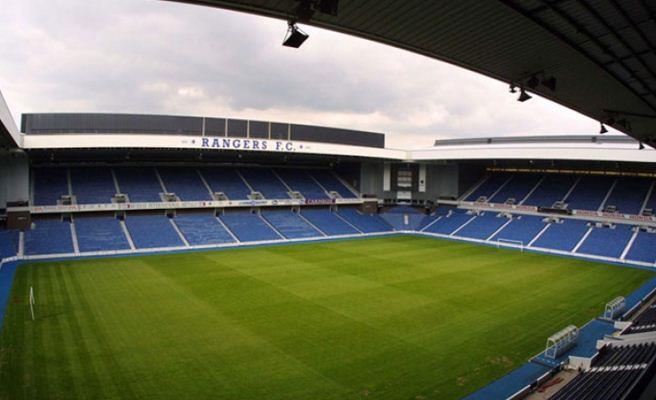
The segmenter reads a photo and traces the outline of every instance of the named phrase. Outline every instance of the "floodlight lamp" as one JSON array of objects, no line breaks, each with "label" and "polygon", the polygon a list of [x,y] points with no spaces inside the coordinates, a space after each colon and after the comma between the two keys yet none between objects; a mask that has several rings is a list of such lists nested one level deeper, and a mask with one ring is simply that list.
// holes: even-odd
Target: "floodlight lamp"
[{"label": "floodlight lamp", "polygon": [[283,46],[294,48],[299,48],[305,41],[309,37],[310,36],[298,28],[298,27],[294,22],[290,21],[288,24],[288,28],[287,33],[283,42]]},{"label": "floodlight lamp", "polygon": [[517,100],[518,101],[520,102],[524,102],[532,98],[525,90],[526,89],[522,88],[520,90],[520,94]]}]

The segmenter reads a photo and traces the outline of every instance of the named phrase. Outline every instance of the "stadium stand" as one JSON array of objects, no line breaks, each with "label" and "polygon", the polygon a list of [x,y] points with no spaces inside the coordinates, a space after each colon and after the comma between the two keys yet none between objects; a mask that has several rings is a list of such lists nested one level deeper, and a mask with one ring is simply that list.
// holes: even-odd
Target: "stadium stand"
[{"label": "stadium stand", "polygon": [[11,257],[15,256],[18,252],[19,231],[15,230],[10,230],[0,229],[0,259]]},{"label": "stadium stand", "polygon": [[249,211],[226,211],[224,214],[219,216],[220,219],[241,242],[251,242],[271,240],[280,240],[281,236],[277,233],[261,218],[259,214],[253,213]]},{"label": "stadium stand", "polygon": [[292,190],[300,192],[303,197],[307,199],[328,199],[329,197],[323,188],[303,170],[295,169],[281,168],[275,170],[278,175]]},{"label": "stadium stand", "polygon": [[123,232],[119,221],[112,216],[79,216],[74,220],[79,249],[82,252],[108,251],[115,250],[124,250],[131,248]]},{"label": "stadium stand", "polygon": [[251,168],[245,169],[239,171],[253,189],[253,190],[261,193],[266,199],[289,199],[288,189],[283,184],[273,173],[270,169]]},{"label": "stadium stand", "polygon": [[386,232],[391,231],[394,229],[377,215],[360,213],[356,208],[343,207],[339,209],[338,214],[341,217],[361,231],[365,233]]},{"label": "stadium stand", "polygon": [[455,231],[470,220],[476,216],[468,214],[462,210],[456,209],[449,214],[443,217],[439,220],[431,225],[427,225],[424,231],[426,232],[442,234],[449,235]]},{"label": "stadium stand", "polygon": [[656,263],[656,232],[652,233],[650,232],[640,231],[637,236],[627,254],[626,259],[651,263]]},{"label": "stadium stand", "polygon": [[272,209],[262,211],[261,216],[267,220],[274,228],[286,238],[291,239],[302,238],[319,237],[324,236],[313,227],[298,214],[287,210],[278,210]]},{"label": "stadium stand", "polygon": [[552,207],[557,201],[562,201],[577,180],[577,178],[573,175],[553,174],[551,175],[547,175],[545,178],[531,195],[524,201],[524,205],[547,207]]},{"label": "stadium stand", "polygon": [[403,230],[417,230],[421,225],[425,219],[426,215],[414,208],[409,206],[397,206],[389,209],[380,215],[384,220],[396,230],[402,231]]},{"label": "stadium stand", "polygon": [[25,255],[32,255],[59,254],[68,253],[73,253],[74,251],[71,233],[70,223],[56,219],[41,219],[33,221],[33,229],[25,231]]},{"label": "stadium stand", "polygon": [[509,240],[522,242],[523,245],[527,245],[543,230],[546,225],[546,223],[542,221],[542,217],[524,215],[522,216],[515,216],[512,221],[493,237],[491,240]]},{"label": "stadium stand", "polygon": [[116,193],[116,189],[111,172],[110,168],[94,167],[86,167],[82,168],[71,168],[70,171],[72,192],[75,195],[77,204],[103,204],[110,203],[112,198]]},{"label": "stadium stand", "polygon": [[208,189],[204,184],[195,168],[166,167],[157,169],[166,189],[170,193],[175,193],[181,201],[208,201],[212,200]]},{"label": "stadium stand", "polygon": [[542,234],[531,246],[564,251],[572,251],[582,238],[589,228],[586,221],[574,220],[563,220],[559,223],[551,223],[547,229]]},{"label": "stadium stand", "polygon": [[523,200],[540,182],[543,177],[541,175],[533,174],[514,174],[509,182],[502,187],[489,201],[494,203],[498,203],[521,204]]},{"label": "stadium stand", "polygon": [[656,215],[656,185],[655,185],[648,200],[647,201],[644,208],[647,209],[652,210],[652,214]]},{"label": "stadium stand", "polygon": [[643,203],[651,184],[649,180],[638,178],[624,178],[618,179],[617,183],[606,202],[604,208],[610,208],[614,211],[626,214],[640,214]]},{"label": "stadium stand", "polygon": [[158,180],[153,167],[119,167],[114,169],[115,174],[121,193],[128,195],[129,201],[133,203],[146,202],[157,202],[161,201],[160,194],[163,190]]},{"label": "stadium stand", "polygon": [[327,191],[329,192],[333,191],[338,193],[341,198],[355,198],[358,196],[348,188],[331,172],[327,170],[311,170],[307,173],[312,177]]},{"label": "stadium stand", "polygon": [[34,204],[38,206],[47,205],[57,205],[60,198],[64,195],[69,195],[68,174],[68,169],[64,168],[33,168],[33,196]]},{"label": "stadium stand", "polygon": [[205,212],[195,212],[193,213],[178,213],[174,221],[190,245],[205,245],[231,243],[236,241],[217,219],[213,214]]},{"label": "stadium stand", "polygon": [[212,190],[212,193],[222,193],[230,200],[248,200],[248,195],[252,192],[235,170],[231,168],[202,168],[201,173]]},{"label": "stadium stand", "polygon": [[457,236],[485,240],[491,236],[505,224],[511,221],[507,218],[498,216],[493,212],[484,212],[479,215],[473,220],[457,232]]},{"label": "stadium stand", "polygon": [[581,245],[577,250],[578,253],[582,253],[610,257],[619,258],[622,254],[628,243],[633,233],[630,225],[619,224],[612,227],[594,227]]},{"label": "stadium stand", "polygon": [[606,346],[600,353],[600,357],[593,362],[592,367],[579,374],[565,386],[556,393],[550,400],[572,400],[603,399],[608,400],[632,398],[628,397],[633,389],[642,381],[651,379],[656,361],[656,343],[619,346]]},{"label": "stadium stand", "polygon": [[466,201],[476,201],[480,199],[478,198],[484,197],[488,200],[498,191],[503,187],[503,186],[512,176],[503,172],[498,174],[493,174],[489,176],[470,194],[466,197]]},{"label": "stadium stand", "polygon": [[301,215],[311,223],[327,235],[331,236],[336,235],[343,235],[356,234],[360,233],[351,225],[350,225],[327,208],[310,208],[301,210]]},{"label": "stadium stand", "polygon": [[586,210],[598,210],[604,200],[605,197],[615,180],[614,178],[599,176],[582,177],[574,189],[565,201],[571,210],[577,209]]},{"label": "stadium stand", "polygon": [[126,217],[125,222],[134,245],[139,249],[158,248],[177,247],[184,246],[184,244],[170,222],[169,218],[163,215],[131,214]]},{"label": "stadium stand", "polygon": [[656,331],[656,304],[652,304],[649,306],[637,316],[634,319],[631,326],[622,333],[624,334],[632,334],[639,333],[652,332]]}]

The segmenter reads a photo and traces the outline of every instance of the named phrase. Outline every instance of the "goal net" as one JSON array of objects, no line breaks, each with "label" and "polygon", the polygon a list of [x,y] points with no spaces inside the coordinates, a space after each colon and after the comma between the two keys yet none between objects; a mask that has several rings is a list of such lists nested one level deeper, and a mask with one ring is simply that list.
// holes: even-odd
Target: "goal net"
[{"label": "goal net", "polygon": [[520,240],[514,240],[500,238],[496,240],[497,248],[504,246],[509,246],[519,248],[523,253],[524,247],[524,242]]}]

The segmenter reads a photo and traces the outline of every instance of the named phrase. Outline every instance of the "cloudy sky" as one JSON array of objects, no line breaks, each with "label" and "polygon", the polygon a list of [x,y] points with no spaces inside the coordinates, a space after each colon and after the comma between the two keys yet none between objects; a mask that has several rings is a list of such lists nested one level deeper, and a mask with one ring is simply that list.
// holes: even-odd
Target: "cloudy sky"
[{"label": "cloudy sky", "polygon": [[504,84],[445,63],[379,44],[312,27],[304,28],[312,36],[299,50],[280,46],[287,25],[282,21],[217,9],[153,0],[2,0],[0,19],[0,88],[17,121],[22,112],[113,112],[221,116],[315,124],[383,132],[387,133],[389,147],[426,147],[439,138],[537,134],[595,133],[598,129],[597,122],[539,97],[519,104]]}]

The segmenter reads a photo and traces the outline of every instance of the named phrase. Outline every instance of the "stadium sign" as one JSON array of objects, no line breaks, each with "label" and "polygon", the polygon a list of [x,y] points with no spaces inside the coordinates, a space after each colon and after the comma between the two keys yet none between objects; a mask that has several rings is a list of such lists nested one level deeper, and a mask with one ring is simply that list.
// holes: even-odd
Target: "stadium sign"
[{"label": "stadium sign", "polygon": [[297,146],[293,141],[260,139],[238,138],[202,137],[200,141],[200,147],[204,149],[242,150],[259,151],[292,152],[299,150],[303,150],[303,144]]},{"label": "stadium sign", "polygon": [[320,200],[308,199],[240,200],[204,201],[149,202],[135,203],[80,204],[43,206],[21,207],[8,208],[9,211],[29,211],[34,214],[106,211],[158,210],[173,209],[229,208],[248,207],[270,207],[289,206],[316,205],[355,205],[362,204],[363,199],[359,198],[349,198],[345,199],[340,198],[336,199],[324,199]]}]

